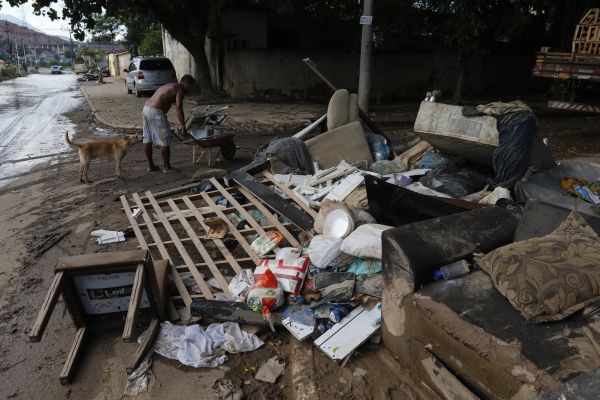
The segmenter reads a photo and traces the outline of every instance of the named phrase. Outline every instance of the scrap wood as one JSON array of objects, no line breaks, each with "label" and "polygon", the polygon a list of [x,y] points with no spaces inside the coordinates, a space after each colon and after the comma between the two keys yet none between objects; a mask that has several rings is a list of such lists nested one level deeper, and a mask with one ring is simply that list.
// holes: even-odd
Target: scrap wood
[{"label": "scrap wood", "polygon": [[398,160],[408,167],[409,169],[413,169],[425,152],[433,148],[426,140],[422,140],[414,146],[396,157],[396,160]]},{"label": "scrap wood", "polygon": [[[133,193],[134,205],[130,204],[125,196],[120,197],[125,213],[142,248],[152,250],[154,257],[170,261],[174,272],[173,277],[179,296],[172,296],[173,301],[183,301],[188,308],[195,299],[212,299],[214,295],[208,286],[207,281],[214,277],[223,293],[228,294],[227,277],[240,273],[243,267],[254,267],[260,258],[250,245],[256,234],[261,235],[268,231],[275,231],[281,234],[293,245],[300,245],[296,230],[293,235],[288,222],[283,222],[246,188],[239,186],[225,187],[215,179],[211,179],[214,190],[165,199],[159,202],[151,192],[146,192],[145,197],[149,202],[145,204],[137,193]],[[210,230],[208,220],[217,218],[223,222],[227,230],[226,237],[209,239],[205,236]],[[201,289],[201,293],[191,293],[180,274],[191,273],[195,284]],[[233,214],[240,216],[249,224],[249,228],[237,229],[236,223],[229,218]],[[249,210],[259,210],[271,224],[263,227]],[[257,181],[268,190],[277,186],[268,177],[259,176]],[[223,197],[232,205],[224,209],[215,203],[219,196]],[[288,199],[279,198],[290,207],[294,204],[299,206],[299,201],[295,196]],[[231,194],[239,191],[248,203],[242,205],[238,199]],[[133,218],[132,207],[142,209],[140,218]],[[238,254],[228,247],[230,243],[236,243]],[[312,227],[313,222],[310,215],[306,216]],[[152,219],[151,213],[156,215],[157,221]]]}]

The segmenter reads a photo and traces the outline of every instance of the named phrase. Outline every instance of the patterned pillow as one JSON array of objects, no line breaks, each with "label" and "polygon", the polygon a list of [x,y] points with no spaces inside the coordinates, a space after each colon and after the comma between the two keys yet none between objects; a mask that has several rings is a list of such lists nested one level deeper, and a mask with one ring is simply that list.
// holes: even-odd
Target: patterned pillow
[{"label": "patterned pillow", "polygon": [[600,238],[578,213],[573,212],[549,235],[513,243],[495,250],[476,259],[476,263],[491,276],[495,286],[528,321],[534,323],[560,320],[583,308],[588,304],[600,299]]}]

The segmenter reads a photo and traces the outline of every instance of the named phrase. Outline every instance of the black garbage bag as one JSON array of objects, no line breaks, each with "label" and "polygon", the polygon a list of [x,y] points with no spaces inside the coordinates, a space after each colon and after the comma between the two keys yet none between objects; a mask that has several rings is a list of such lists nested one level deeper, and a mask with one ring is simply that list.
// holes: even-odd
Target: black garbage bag
[{"label": "black garbage bag", "polygon": [[[501,111],[491,114],[497,121],[497,129],[499,133],[499,145],[493,155],[493,164],[495,172],[495,176],[490,189],[497,187],[507,188],[512,191],[515,185],[525,174],[531,165],[541,170],[553,167],[555,163],[549,150],[542,142],[537,131],[537,121],[533,112],[529,109],[513,111],[507,108],[505,112]],[[464,106],[461,113],[465,116],[471,116],[486,115],[476,107],[470,106]]]},{"label": "black garbage bag", "polygon": [[514,186],[526,173],[530,165],[530,156],[532,148],[533,138],[537,129],[537,121],[532,112],[522,111],[497,116],[497,127],[499,134],[499,147],[494,151],[493,160],[494,169],[496,174],[493,183],[493,187],[502,187],[512,190]]},{"label": "black garbage bag", "polygon": [[290,137],[286,138],[276,139],[271,142],[265,150],[264,154],[269,155],[275,155],[285,163],[288,167],[285,173],[304,174],[314,174],[314,167],[312,162],[312,158],[305,143],[299,139]]},{"label": "black garbage bag", "polygon": [[491,183],[491,178],[482,173],[467,168],[450,167],[446,168],[440,168],[431,170],[419,180],[420,183],[429,188],[439,192],[444,193],[454,198],[461,198],[484,189],[485,186]]}]

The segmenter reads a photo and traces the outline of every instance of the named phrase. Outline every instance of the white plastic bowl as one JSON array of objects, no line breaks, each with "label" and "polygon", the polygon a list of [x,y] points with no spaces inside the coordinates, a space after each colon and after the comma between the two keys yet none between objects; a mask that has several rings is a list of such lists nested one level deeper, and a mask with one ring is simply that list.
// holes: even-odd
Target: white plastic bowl
[{"label": "white plastic bowl", "polygon": [[328,214],[325,219],[323,230],[324,235],[329,238],[340,238],[342,239],[349,235],[354,229],[354,222],[352,217],[348,211],[341,209],[336,209]]}]

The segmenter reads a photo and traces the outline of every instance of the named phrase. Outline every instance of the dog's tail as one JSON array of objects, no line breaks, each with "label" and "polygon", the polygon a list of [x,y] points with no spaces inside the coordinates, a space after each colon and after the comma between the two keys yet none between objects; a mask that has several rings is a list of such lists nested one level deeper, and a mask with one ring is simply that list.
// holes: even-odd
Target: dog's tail
[{"label": "dog's tail", "polygon": [[73,142],[69,139],[69,137],[68,132],[65,132],[65,142],[70,146],[77,149],[81,147],[80,145]]}]

